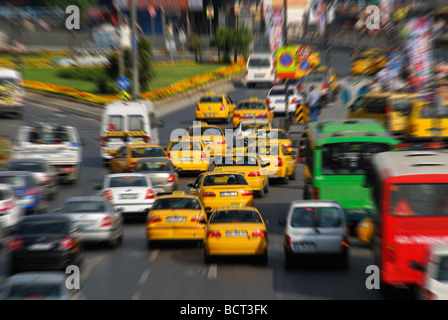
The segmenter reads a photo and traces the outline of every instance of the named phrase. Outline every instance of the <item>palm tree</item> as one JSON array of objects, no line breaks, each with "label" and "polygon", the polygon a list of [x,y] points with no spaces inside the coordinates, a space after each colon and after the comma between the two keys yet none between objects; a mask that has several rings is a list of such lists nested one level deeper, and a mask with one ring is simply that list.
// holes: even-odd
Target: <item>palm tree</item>
[{"label": "palm tree", "polygon": [[231,30],[232,46],[234,50],[234,62],[236,62],[238,57],[238,54],[242,54],[246,59],[249,53],[249,49],[251,44],[253,40],[253,36],[250,29],[246,27],[235,29]]},{"label": "palm tree", "polygon": [[225,63],[230,61],[230,51],[232,47],[232,41],[231,32],[226,28],[219,28],[216,32],[215,38],[217,47],[218,47],[218,52],[222,51],[224,55],[223,58],[223,62]]}]

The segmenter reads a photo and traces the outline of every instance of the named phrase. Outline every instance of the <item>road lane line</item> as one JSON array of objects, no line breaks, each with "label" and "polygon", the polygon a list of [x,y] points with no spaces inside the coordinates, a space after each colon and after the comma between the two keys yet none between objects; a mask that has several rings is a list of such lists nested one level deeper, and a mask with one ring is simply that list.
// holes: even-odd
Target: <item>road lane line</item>
[{"label": "road lane line", "polygon": [[152,252],[149,258],[149,262],[151,262],[155,261],[159,253],[159,249],[157,249],[153,251]]},{"label": "road lane line", "polygon": [[142,292],[138,291],[134,293],[132,297],[132,300],[139,300],[141,295],[141,293]]},{"label": "road lane line", "polygon": [[148,277],[150,273],[150,270],[145,270],[141,275],[140,279],[138,283],[139,285],[143,285],[147,280]]},{"label": "road lane line", "polygon": [[207,275],[207,279],[210,280],[216,280],[217,278],[217,264],[211,264],[209,268],[208,274]]},{"label": "road lane line", "polygon": [[105,255],[99,255],[101,256],[97,256],[91,259],[85,264],[87,265],[82,265],[80,266],[81,272],[81,280],[84,281],[89,277],[91,272],[93,268],[101,263],[101,262],[105,257]]}]

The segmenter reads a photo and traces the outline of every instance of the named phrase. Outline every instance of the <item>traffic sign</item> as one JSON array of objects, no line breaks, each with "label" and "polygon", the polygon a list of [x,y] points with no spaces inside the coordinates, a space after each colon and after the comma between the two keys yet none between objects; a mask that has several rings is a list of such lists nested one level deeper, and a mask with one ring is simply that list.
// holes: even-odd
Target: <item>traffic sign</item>
[{"label": "traffic sign", "polygon": [[120,89],[126,91],[130,89],[131,84],[129,80],[125,77],[121,77],[117,79],[117,84]]},{"label": "traffic sign", "polygon": [[306,45],[302,45],[298,51],[297,56],[300,61],[307,60],[310,56],[312,52],[312,48],[310,46]]},{"label": "traffic sign", "polygon": [[214,19],[214,7],[211,5],[210,5],[206,7],[207,19],[211,20]]}]

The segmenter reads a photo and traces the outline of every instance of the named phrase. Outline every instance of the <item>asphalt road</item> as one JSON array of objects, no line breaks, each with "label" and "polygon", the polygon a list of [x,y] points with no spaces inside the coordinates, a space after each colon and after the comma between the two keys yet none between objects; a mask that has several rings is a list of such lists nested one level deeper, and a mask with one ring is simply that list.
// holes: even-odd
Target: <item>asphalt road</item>
[{"label": "asphalt road", "polygon": [[[245,259],[221,259],[209,265],[204,263],[202,248],[182,245],[168,245],[147,251],[145,237],[145,224],[140,220],[126,219],[124,241],[116,250],[98,246],[86,247],[84,264],[80,267],[83,290],[87,300],[279,300],[384,300],[379,290],[366,289],[366,267],[374,263],[372,253],[368,247],[354,240],[350,252],[350,268],[341,270],[332,259],[305,259],[293,269],[285,269],[282,246],[283,230],[278,222],[285,214],[290,202],[302,197],[303,178],[302,165],[296,164],[297,179],[285,185],[271,181],[270,192],[261,199],[255,199],[255,205],[268,223],[268,265],[262,266]],[[99,120],[70,113],[66,113],[63,121],[77,127],[84,141],[83,158],[80,180],[74,185],[62,185],[57,197],[50,204],[50,210],[58,208],[67,197],[96,194],[93,186],[100,183],[107,170],[103,166],[99,150]],[[195,102],[183,108],[160,117],[166,124],[160,131],[161,144],[167,146],[172,130],[189,126],[194,118]],[[28,123],[52,118],[58,109],[51,107],[51,103],[62,103],[58,100],[30,95],[26,112],[23,122]],[[255,96],[264,98],[268,90],[267,86],[248,89],[239,81],[235,81],[227,93],[234,99],[239,100]],[[333,64],[340,77],[346,75],[349,69],[348,56],[343,53],[334,53],[332,57]],[[0,118],[0,133],[13,138],[16,129],[23,120]],[[323,110],[321,117],[344,117],[342,105],[337,101]],[[0,255],[0,275],[6,278],[7,255],[3,249]],[[187,183],[193,182],[195,176],[181,176],[180,190],[188,191]],[[412,296],[408,291],[400,292],[393,298],[409,300]],[[63,103],[81,109],[86,107],[74,103]],[[279,118],[274,121],[279,124]]]}]

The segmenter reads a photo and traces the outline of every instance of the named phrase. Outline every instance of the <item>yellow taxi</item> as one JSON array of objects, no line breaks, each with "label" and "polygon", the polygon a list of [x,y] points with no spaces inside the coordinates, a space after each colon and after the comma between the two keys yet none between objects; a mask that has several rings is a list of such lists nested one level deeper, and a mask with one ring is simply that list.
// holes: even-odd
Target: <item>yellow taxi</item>
[{"label": "yellow taxi", "polygon": [[182,191],[175,191],[172,195],[159,196],[154,203],[147,217],[146,239],[148,249],[152,247],[155,241],[180,241],[197,241],[201,243],[204,239],[207,217],[205,210],[200,200],[197,196],[187,195]]},{"label": "yellow taxi", "polygon": [[206,125],[201,123],[198,125],[196,124],[188,127],[187,129],[188,136],[194,139],[200,139],[204,144],[207,150],[210,151],[210,156],[221,155],[225,155],[227,150],[225,136],[222,130],[219,126],[213,125]]},{"label": "yellow taxi", "polygon": [[233,207],[242,206],[253,206],[254,204],[253,190],[248,183],[243,174],[224,171],[226,172],[206,172],[199,175],[195,182],[187,185],[189,186],[191,195],[197,195],[201,200],[206,209],[206,213],[210,213],[213,209],[220,207],[225,207],[229,206]]},{"label": "yellow taxi", "polygon": [[240,136],[235,138],[233,144],[227,151],[226,155],[237,155],[242,156],[246,154],[248,146],[257,139],[253,132],[252,134],[251,132],[248,136]]},{"label": "yellow taxi", "polygon": [[352,104],[347,106],[346,115],[347,118],[369,118],[377,121],[384,125],[389,132],[395,135],[402,135],[408,125],[408,121],[411,110],[414,103],[418,102],[419,95],[411,93],[383,92],[373,92],[358,96],[353,102]]},{"label": "yellow taxi", "polygon": [[196,120],[224,120],[227,124],[232,120],[233,114],[236,106],[234,101],[226,94],[216,93],[210,91],[200,98],[198,102],[196,107],[195,114]]},{"label": "yellow taxi", "polygon": [[210,157],[209,152],[206,148],[202,141],[197,139],[182,139],[180,140],[173,140],[168,144],[167,151],[168,156],[178,171],[201,171],[203,172],[208,171],[210,164]]},{"label": "yellow taxi", "polygon": [[283,129],[273,128],[269,128],[267,129],[259,129],[254,132],[254,135],[257,137],[258,141],[262,141],[262,139],[264,139],[272,141],[277,141],[278,144],[281,144],[285,146],[285,147],[288,151],[289,152],[293,151],[293,144],[292,140],[287,131]]},{"label": "yellow taxi", "polygon": [[271,125],[274,117],[273,110],[274,108],[268,106],[265,100],[261,100],[256,97],[253,97],[248,100],[243,100],[239,102],[237,106],[233,115],[233,128],[236,128],[240,122],[240,121],[245,120],[267,120]]},{"label": "yellow taxi", "polygon": [[373,238],[375,228],[374,225],[372,218],[366,217],[368,218],[364,218],[357,224],[356,229],[356,234],[359,240],[364,243],[371,243]]},{"label": "yellow taxi", "polygon": [[266,163],[266,169],[265,171],[269,178],[279,178],[283,184],[287,184],[288,180],[295,180],[296,178],[294,151],[288,151],[285,146],[274,141],[266,140],[266,142],[258,142],[250,144],[247,150],[247,154],[255,154],[259,155],[263,162]]},{"label": "yellow taxi", "polygon": [[134,144],[126,145],[121,147],[110,161],[109,163],[110,173],[119,173],[128,172],[132,171],[138,159],[145,158],[159,157],[163,157],[167,158],[167,155],[164,149],[159,145],[154,144],[140,143],[136,141]]},{"label": "yellow taxi", "polygon": [[242,156],[238,155],[234,156],[232,155],[223,157],[215,164],[214,172],[234,171],[243,174],[246,179],[248,183],[255,193],[259,198],[263,197],[265,193],[269,192],[269,180],[264,168],[266,167],[262,160],[256,155],[246,155]]},{"label": "yellow taxi", "polygon": [[362,75],[360,74],[370,75],[374,74],[381,70],[387,63],[387,58],[386,54],[381,52],[378,48],[374,48],[365,51],[361,53],[353,60],[351,68],[351,73],[354,75]]},{"label": "yellow taxi", "polygon": [[266,264],[268,257],[268,235],[266,225],[260,212],[255,207],[224,207],[214,210],[212,213],[206,227],[206,232],[204,240],[204,257],[205,263],[210,263],[214,257],[223,256],[253,256],[259,258],[262,264]]},{"label": "yellow taxi", "polygon": [[407,126],[402,137],[406,140],[419,141],[431,140],[435,138],[438,138],[444,141],[448,141],[448,103],[438,107],[430,103],[421,101],[418,101],[413,103],[409,117]]}]

